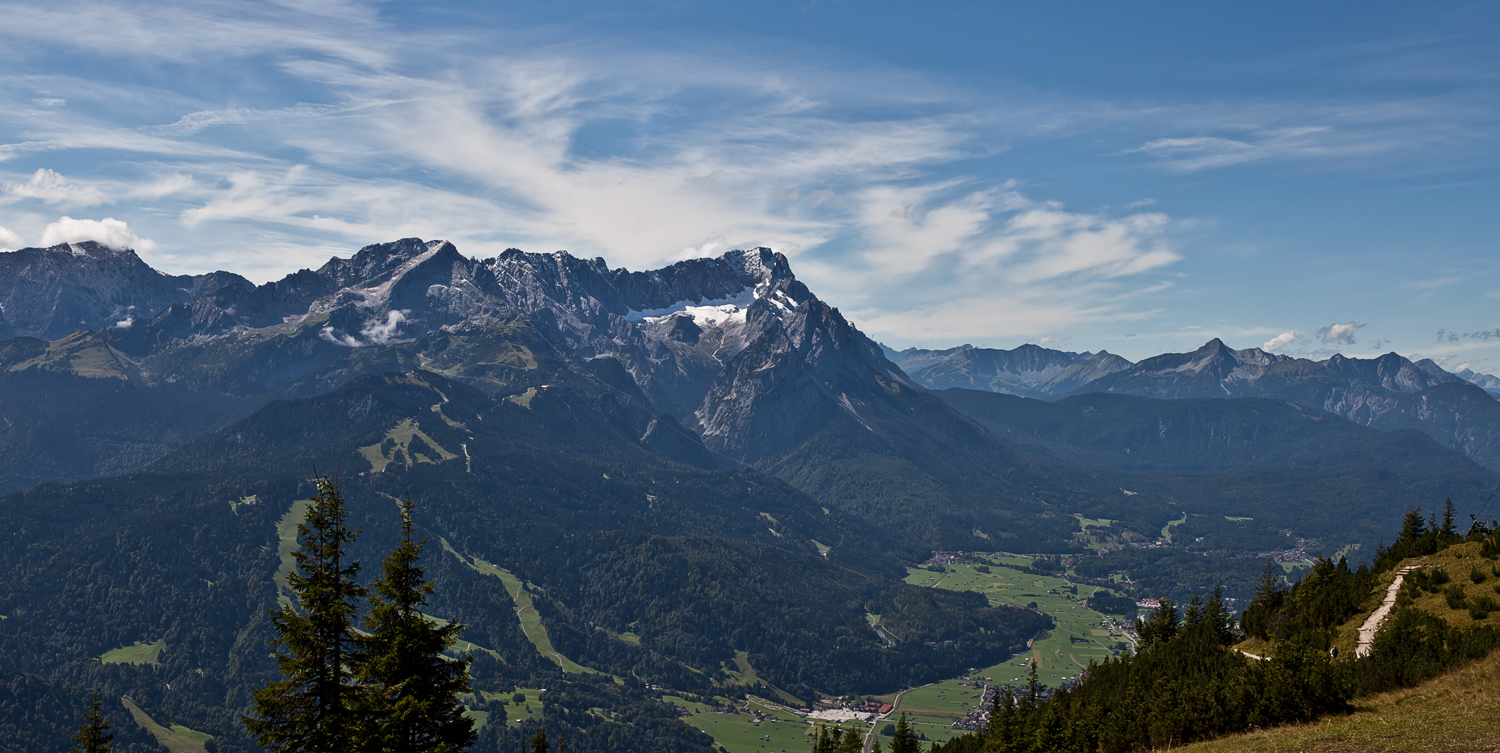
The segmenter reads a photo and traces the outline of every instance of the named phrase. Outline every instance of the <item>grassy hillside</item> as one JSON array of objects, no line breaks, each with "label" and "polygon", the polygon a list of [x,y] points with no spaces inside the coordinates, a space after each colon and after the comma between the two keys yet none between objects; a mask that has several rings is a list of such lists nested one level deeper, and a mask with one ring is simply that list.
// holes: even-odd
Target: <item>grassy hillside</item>
[{"label": "grassy hillside", "polygon": [[1353,714],[1326,718],[1317,722],[1231,736],[1175,749],[1188,753],[1241,753],[1303,751],[1311,753],[1358,751],[1365,753],[1392,753],[1410,751],[1438,753],[1500,750],[1500,666],[1500,652],[1494,652],[1487,658],[1418,686],[1377,695],[1357,702]]}]

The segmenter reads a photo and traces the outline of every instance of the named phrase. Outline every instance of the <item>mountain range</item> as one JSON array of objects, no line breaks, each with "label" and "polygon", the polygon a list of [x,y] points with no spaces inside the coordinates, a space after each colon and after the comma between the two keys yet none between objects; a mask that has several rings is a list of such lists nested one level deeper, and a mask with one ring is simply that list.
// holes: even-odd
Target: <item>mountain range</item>
[{"label": "mountain range", "polygon": [[[1293,538],[1312,552],[1370,551],[1409,506],[1481,499],[1497,481],[1496,400],[1462,378],[1397,356],[1312,362],[1211,342],[1198,351],[1131,363],[1115,355],[1023,348],[892,351],[873,341],[796,278],[786,257],[761,247],[635,272],[563,253],[468,258],[448,242],[404,238],[257,286],[230,272],[174,277],[155,272],[133,253],[88,242],[0,254],[0,503],[10,525],[0,555],[10,579],[0,586],[0,669],[36,687],[101,687],[215,735],[219,752],[248,749],[235,721],[248,689],[268,675],[265,610],[282,598],[288,539],[314,470],[339,473],[351,498],[361,560],[373,563],[395,538],[395,498],[414,497],[435,580],[433,616],[465,621],[482,689],[567,685],[569,707],[630,710],[572,728],[580,750],[608,750],[613,735],[646,735],[659,750],[707,750],[647,688],[654,684],[696,694],[748,682],[802,703],[824,694],[888,692],[1010,655],[1050,622],[1043,614],[902,583],[907,568],[940,549],[1072,553],[1158,542],[1170,522],[1202,542],[1205,585]],[[95,661],[108,649],[163,640],[167,658],[145,670]],[[514,749],[509,727],[488,727],[480,750]],[[524,599],[535,624],[516,622]]]},{"label": "mountain range", "polygon": [[1108,353],[1070,353],[1027,344],[1009,351],[965,346],[939,351],[912,349],[886,352],[920,385],[933,390],[960,388],[1002,393],[1044,400],[1100,392],[1166,399],[1227,398],[1256,397],[1282,400],[1336,415],[1378,429],[1417,429],[1493,470],[1500,470],[1500,405],[1489,392],[1500,386],[1500,379],[1468,370],[1450,374],[1429,358],[1414,362],[1393,352],[1368,360],[1335,355],[1320,362],[1253,349],[1233,350],[1216,338],[1191,353],[1164,354],[1133,363]]}]

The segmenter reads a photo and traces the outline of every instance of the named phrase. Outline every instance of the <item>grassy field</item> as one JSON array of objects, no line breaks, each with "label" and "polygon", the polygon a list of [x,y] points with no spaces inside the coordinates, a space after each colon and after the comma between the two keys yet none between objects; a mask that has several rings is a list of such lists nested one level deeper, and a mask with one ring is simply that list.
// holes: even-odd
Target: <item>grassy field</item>
[{"label": "grassy field", "polygon": [[524,633],[528,639],[540,653],[558,662],[565,673],[599,673],[595,670],[581,665],[563,655],[554,648],[539,615],[533,605],[532,597],[522,582],[509,571],[476,557],[469,558],[456,551],[445,539],[439,538],[443,548],[473,570],[499,579],[515,604],[516,612]]},{"label": "grassy field", "polygon": [[150,733],[171,753],[206,753],[204,744],[211,736],[180,725],[165,727],[156,722],[130,700],[122,699],[123,705],[127,708],[138,725]]},{"label": "grassy field", "polygon": [[538,393],[537,387],[529,387],[522,393],[509,396],[506,399],[519,406],[529,409],[530,403]]},{"label": "grassy field", "polygon": [[[953,566],[945,574],[910,568],[906,582],[916,585],[982,593],[994,604],[1030,605],[1053,618],[1057,624],[1055,629],[1032,644],[1031,650],[1001,664],[982,669],[974,676],[992,678],[993,683],[1024,683],[1030,659],[1037,659],[1039,680],[1045,685],[1055,687],[1075,679],[1091,660],[1099,660],[1114,654],[1125,639],[1115,626],[1104,627],[1109,618],[1080,604],[1079,600],[1092,594],[1097,587],[1084,585],[1076,586],[1061,578],[1032,575],[1015,568],[1031,564],[1029,558],[1013,556],[992,556],[987,558],[991,572],[981,572],[972,565]],[[931,690],[920,690],[907,694],[913,703],[928,703],[934,694],[941,693],[957,699],[963,679],[957,678],[937,685]],[[950,704],[940,707],[951,713],[958,712],[962,707]]]},{"label": "grassy field", "polygon": [[137,642],[132,645],[114,649],[106,652],[99,657],[100,663],[109,664],[156,665],[161,653],[165,650],[166,644],[162,639],[152,643]]},{"label": "grassy field", "polygon": [[[503,699],[505,703],[505,715],[502,721],[509,727],[519,727],[527,720],[543,718],[543,709],[541,699],[543,691],[539,689],[518,689],[508,693],[496,693],[484,692],[483,696],[488,702]],[[517,692],[525,695],[525,700],[521,703],[516,703],[512,700]]]},{"label": "grassy field", "polygon": [[[692,714],[683,718],[685,722],[711,736],[730,753],[803,753],[811,748],[815,727],[806,720],[796,716],[784,706],[752,696],[748,703],[749,707],[766,715],[765,719],[757,724],[753,713],[721,714],[714,713],[705,705],[687,701],[677,696],[663,696],[664,700],[689,710]],[[869,726],[858,723],[846,723],[842,725],[830,725],[840,729],[852,727],[864,735]]]},{"label": "grassy field", "polygon": [[[413,419],[404,419],[387,432],[385,441],[358,449],[372,467],[371,472],[380,474],[390,463],[397,462],[410,466],[414,463],[427,463],[434,464],[454,459],[459,456],[448,451],[420,430],[418,422]],[[414,438],[419,438],[429,447],[438,454],[439,458],[431,458],[421,452],[411,450],[411,444]],[[388,453],[384,448],[387,441],[393,444]]]},{"label": "grassy field", "polygon": [[1303,751],[1310,753],[1394,753],[1398,752],[1453,753],[1500,750],[1500,651],[1485,659],[1411,689],[1396,691],[1361,700],[1353,714],[1328,718],[1317,722],[1228,737],[1178,748],[1185,753],[1260,753]]},{"label": "grassy field", "polygon": [[294,554],[298,549],[297,528],[305,521],[307,510],[312,500],[295,500],[288,511],[277,524],[279,565],[273,579],[277,587],[279,604],[284,605],[290,603],[291,594],[287,578],[295,570],[296,564]]}]

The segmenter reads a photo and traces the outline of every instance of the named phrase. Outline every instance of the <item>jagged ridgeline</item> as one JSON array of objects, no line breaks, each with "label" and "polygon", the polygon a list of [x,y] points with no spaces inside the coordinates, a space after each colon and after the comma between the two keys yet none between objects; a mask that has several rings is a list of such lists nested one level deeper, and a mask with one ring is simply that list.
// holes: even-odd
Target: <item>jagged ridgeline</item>
[{"label": "jagged ridgeline", "polygon": [[[1373,544],[1414,499],[1478,497],[1492,475],[1440,441],[1273,400],[1162,400],[1098,394],[1046,402],[978,391],[928,389],[798,280],[782,255],[755,248],[638,273],[562,253],[469,258],[448,242],[404,239],[258,286],[232,274],[162,276],[131,253],[86,243],[0,254],[0,385],[0,506],[9,525],[0,548],[0,669],[66,694],[96,687],[193,746],[211,736],[218,751],[247,749],[236,718],[271,671],[267,610],[287,598],[285,571],[315,470],[341,476],[359,536],[354,554],[372,567],[396,540],[397,499],[412,496],[436,585],[432,618],[468,623],[462,650],[474,654],[481,751],[514,749],[537,719],[568,733],[573,750],[706,750],[710,740],[678,721],[650,684],[687,694],[734,694],[753,686],[790,704],[829,694],[885,692],[1001,662],[1051,623],[1037,611],[993,607],[980,595],[906,586],[900,576],[936,549],[1078,553],[1108,547],[1099,576],[1150,568],[1118,558],[1166,550],[1186,563],[1164,589],[1223,583],[1256,561],[1243,556],[1299,540],[1316,553]],[[1008,361],[973,352],[947,366],[951,383],[1000,390],[1006,379],[956,376],[1009,368],[1047,397],[1126,375],[1152,381],[1112,356],[1034,351]],[[1174,548],[1142,550],[1128,544],[1163,541]]]}]

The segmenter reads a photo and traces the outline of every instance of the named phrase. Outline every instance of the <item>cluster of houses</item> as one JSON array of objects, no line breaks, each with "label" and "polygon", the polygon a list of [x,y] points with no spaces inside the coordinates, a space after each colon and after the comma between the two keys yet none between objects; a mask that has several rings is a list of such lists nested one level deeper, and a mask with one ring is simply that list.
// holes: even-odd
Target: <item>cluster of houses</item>
[{"label": "cluster of houses", "polygon": [[977,684],[974,686],[982,688],[979,695],[980,701],[973,710],[953,723],[951,727],[958,730],[967,731],[975,731],[986,728],[997,691],[995,686],[986,684],[982,685]]},{"label": "cluster of houses", "polygon": [[922,564],[925,566],[948,566],[978,564],[978,561],[968,556],[963,552],[939,551],[934,551],[931,558]]}]

